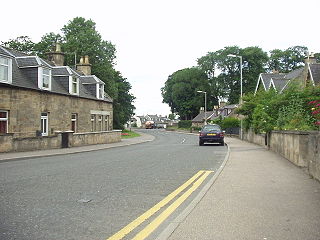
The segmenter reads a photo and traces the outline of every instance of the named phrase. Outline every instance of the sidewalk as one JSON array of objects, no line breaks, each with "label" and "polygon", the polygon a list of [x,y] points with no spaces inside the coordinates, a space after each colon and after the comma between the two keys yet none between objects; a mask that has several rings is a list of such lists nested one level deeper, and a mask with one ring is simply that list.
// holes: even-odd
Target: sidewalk
[{"label": "sidewalk", "polygon": [[229,160],[220,175],[197,206],[192,211],[179,225],[172,234],[167,232],[161,236],[170,235],[169,240],[195,239],[204,240],[234,240],[269,240],[273,239],[280,240],[320,240],[320,183],[310,177],[300,169],[282,157],[257,145],[233,138],[225,139],[231,149]]},{"label": "sidewalk", "polygon": [[52,149],[46,150],[42,150],[23,152],[0,153],[0,162],[4,162],[8,161],[26,159],[38,157],[44,157],[49,156],[69,154],[99,150],[111,148],[116,147],[126,146],[146,142],[152,141],[154,140],[154,136],[146,134],[139,132],[141,136],[133,138],[123,139],[120,142],[105,144],[90,145],[78,147],[66,148]]}]

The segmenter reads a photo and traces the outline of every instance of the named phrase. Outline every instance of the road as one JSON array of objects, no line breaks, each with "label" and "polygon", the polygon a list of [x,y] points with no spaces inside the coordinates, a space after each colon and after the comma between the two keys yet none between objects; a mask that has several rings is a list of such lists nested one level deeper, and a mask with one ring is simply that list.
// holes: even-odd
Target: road
[{"label": "road", "polygon": [[[156,137],[154,141],[142,144],[76,154],[38,158],[18,161],[0,163],[0,239],[9,240],[43,240],[78,239],[103,240],[107,239],[166,197],[193,176],[200,170],[214,171],[219,168],[226,154],[227,149],[223,146],[198,146],[198,138],[194,135],[183,134],[161,130],[143,130]],[[174,213],[171,217],[178,215],[188,204],[205,183],[205,181]],[[145,227],[148,222],[153,220],[156,216],[152,216],[148,221],[143,222],[139,227],[127,235],[125,239],[131,239],[139,231]],[[165,227],[163,223],[158,230]]]}]

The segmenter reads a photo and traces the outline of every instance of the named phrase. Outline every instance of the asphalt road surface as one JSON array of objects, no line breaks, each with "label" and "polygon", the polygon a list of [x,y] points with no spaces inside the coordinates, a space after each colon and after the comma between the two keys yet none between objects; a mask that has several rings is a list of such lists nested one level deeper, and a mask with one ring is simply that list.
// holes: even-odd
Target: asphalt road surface
[{"label": "asphalt road surface", "polygon": [[[107,239],[166,197],[193,176],[201,170],[214,171],[218,169],[222,163],[227,151],[227,147],[215,145],[198,146],[198,137],[194,135],[169,132],[162,130],[143,130],[155,136],[155,140],[151,142],[129,146],[76,154],[47,157],[0,163],[0,239],[7,240],[69,240],[78,239],[103,240]],[[130,239],[150,222],[157,218],[155,214],[122,239]],[[200,189],[205,182],[179,207],[175,210],[171,217],[179,214],[188,204]],[[165,221],[158,230],[165,227]],[[148,238],[152,239],[153,235]]]}]

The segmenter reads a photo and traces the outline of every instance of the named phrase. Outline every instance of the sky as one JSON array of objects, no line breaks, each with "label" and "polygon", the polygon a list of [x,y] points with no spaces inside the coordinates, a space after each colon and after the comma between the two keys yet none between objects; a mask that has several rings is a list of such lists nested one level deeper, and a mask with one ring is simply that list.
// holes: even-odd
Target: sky
[{"label": "sky", "polygon": [[49,32],[60,33],[61,28],[75,17],[82,17],[93,20],[96,24],[96,29],[101,35],[103,40],[111,41],[117,48],[116,67],[132,86],[131,92],[135,97],[136,115],[156,114],[164,116],[170,114],[170,107],[162,102],[161,89],[164,85],[169,75],[181,69],[195,66],[197,59],[205,55],[209,52],[216,51],[225,47],[236,45],[242,48],[253,46],[258,46],[267,52],[273,49],[285,49],[292,46],[300,45],[308,47],[310,52],[320,52],[319,12],[320,6],[320,0],[194,0],[99,0],[66,0],[45,1],[41,0],[18,0],[14,1],[2,1],[0,19],[1,25],[0,42],[15,38],[19,36],[28,36],[35,42],[40,41],[42,36]]}]

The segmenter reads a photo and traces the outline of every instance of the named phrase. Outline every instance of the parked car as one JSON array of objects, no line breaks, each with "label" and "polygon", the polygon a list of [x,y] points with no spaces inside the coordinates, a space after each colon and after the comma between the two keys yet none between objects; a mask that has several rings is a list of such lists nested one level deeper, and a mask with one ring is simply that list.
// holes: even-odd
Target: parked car
[{"label": "parked car", "polygon": [[203,144],[207,142],[214,143],[218,143],[223,146],[224,144],[224,132],[219,125],[215,124],[210,124],[202,127],[201,131],[199,133],[199,146],[205,145]]}]

